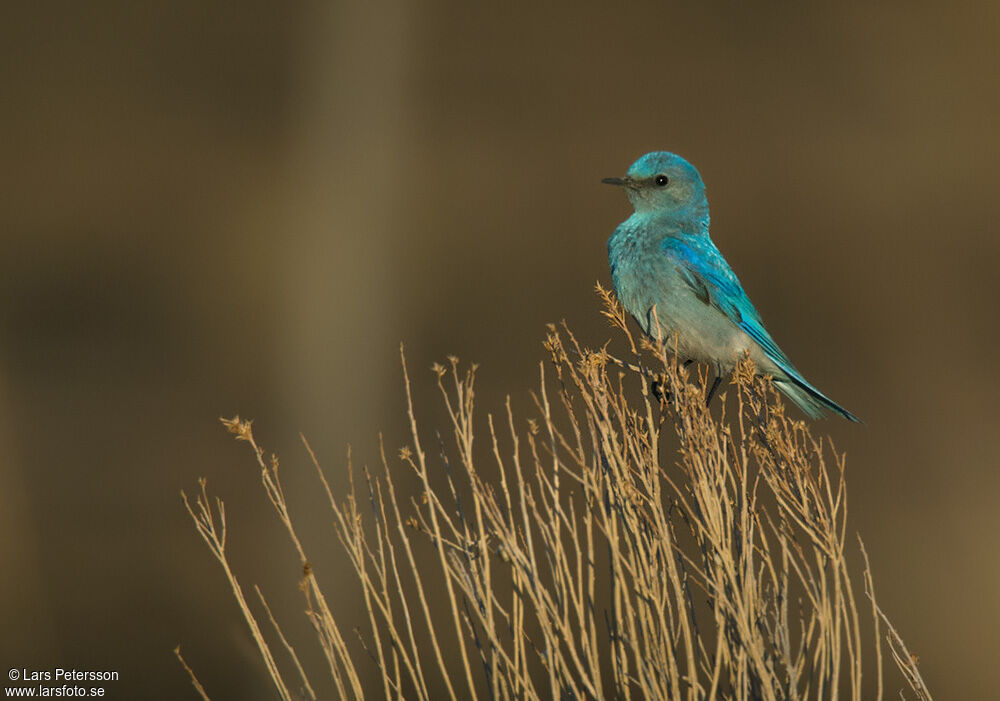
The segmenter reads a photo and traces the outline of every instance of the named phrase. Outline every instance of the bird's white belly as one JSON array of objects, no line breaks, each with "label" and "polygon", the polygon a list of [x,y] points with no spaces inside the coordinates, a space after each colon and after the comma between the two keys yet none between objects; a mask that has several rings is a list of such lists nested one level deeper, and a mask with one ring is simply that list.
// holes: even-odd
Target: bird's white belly
[{"label": "bird's white belly", "polygon": [[771,365],[756,342],[721,311],[694,295],[690,287],[675,275],[666,280],[662,279],[650,296],[640,295],[624,301],[627,308],[652,337],[658,334],[652,319],[654,302],[650,297],[656,297],[655,317],[659,324],[660,335],[669,352],[673,351],[675,342],[678,357],[684,360],[692,360],[712,366],[718,373],[730,372],[745,352],[749,351],[754,362],[763,369]]},{"label": "bird's white belly", "polygon": [[696,313],[687,313],[684,305],[672,309],[668,309],[663,313],[657,311],[663,336],[669,347],[670,341],[676,333],[678,356],[711,365],[721,372],[728,372],[733,368],[740,357],[748,350],[753,356],[758,349],[756,343],[727,317],[713,308]]}]

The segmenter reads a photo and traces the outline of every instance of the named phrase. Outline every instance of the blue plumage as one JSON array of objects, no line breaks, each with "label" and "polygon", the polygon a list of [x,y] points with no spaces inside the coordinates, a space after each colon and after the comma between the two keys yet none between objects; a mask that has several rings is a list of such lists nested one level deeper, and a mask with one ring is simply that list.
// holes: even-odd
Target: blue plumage
[{"label": "blue plumage", "polygon": [[[635,161],[624,178],[605,178],[606,183],[624,186],[635,212],[617,228],[607,244],[615,292],[627,310],[650,336],[671,339],[676,333],[678,352],[684,358],[710,365],[720,377],[732,370],[742,353],[748,352],[760,371],[773,376],[777,387],[811,417],[820,417],[826,409],[853,421],[859,420],[813,387],[790,362],[765,329],[762,319],[729,266],[710,238],[708,205],[703,181],[697,170],[680,156],[667,152],[652,152]],[[654,317],[660,328],[653,328]]]}]

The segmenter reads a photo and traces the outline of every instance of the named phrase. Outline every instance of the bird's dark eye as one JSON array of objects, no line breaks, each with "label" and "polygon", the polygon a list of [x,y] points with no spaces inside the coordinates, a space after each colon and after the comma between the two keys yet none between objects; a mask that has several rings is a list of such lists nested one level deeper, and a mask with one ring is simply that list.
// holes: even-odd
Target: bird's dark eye
[{"label": "bird's dark eye", "polygon": [[656,176],[654,180],[655,184],[659,187],[665,187],[669,182],[668,176],[661,174]]}]

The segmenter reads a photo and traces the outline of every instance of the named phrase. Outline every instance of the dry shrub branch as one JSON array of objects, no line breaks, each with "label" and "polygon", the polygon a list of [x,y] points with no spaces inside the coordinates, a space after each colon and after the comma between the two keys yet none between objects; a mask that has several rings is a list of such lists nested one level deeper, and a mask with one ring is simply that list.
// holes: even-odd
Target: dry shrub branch
[{"label": "dry shrub branch", "polygon": [[[301,590],[338,697],[449,698],[797,699],[882,698],[885,690],[919,699],[931,699],[912,656],[877,604],[865,548],[849,536],[844,458],[800,421],[786,416],[780,397],[745,359],[732,378],[736,411],[727,417],[724,401],[705,408],[706,377],[676,362],[669,345],[633,338],[621,306],[600,288],[607,317],[625,339],[627,359],[583,348],[567,327],[550,327],[532,419],[516,417],[509,400],[503,413],[479,419],[474,412],[475,367],[462,372],[456,359],[433,369],[450,421],[450,436],[428,454],[414,409],[409,376],[404,379],[413,443],[399,452],[404,471],[385,457],[377,471],[364,468],[343,499],[337,499],[311,449],[305,444],[332,510],[337,537],[363,594],[368,626],[356,644],[346,642],[295,529],[279,478],[278,461],[259,448],[248,421],[226,420],[228,430],[251,445],[267,494],[302,561]],[[203,485],[187,509],[228,579],[280,698],[317,698],[306,673],[259,592],[260,603],[298,681],[287,682],[224,553],[226,530],[222,501],[211,503]],[[890,652],[895,669],[884,669],[883,643]],[[401,495],[415,485],[421,498],[404,501]],[[850,552],[864,564],[853,573],[847,562]]]}]

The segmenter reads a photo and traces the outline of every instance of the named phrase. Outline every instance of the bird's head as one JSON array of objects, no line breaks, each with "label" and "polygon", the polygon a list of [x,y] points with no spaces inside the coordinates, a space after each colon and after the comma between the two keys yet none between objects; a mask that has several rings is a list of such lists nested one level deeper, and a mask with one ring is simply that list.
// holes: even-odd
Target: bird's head
[{"label": "bird's head", "polygon": [[624,177],[606,178],[601,182],[624,187],[636,213],[691,214],[707,220],[707,203],[704,183],[696,168],[683,158],[670,152],[659,151],[645,154],[633,163]]}]

